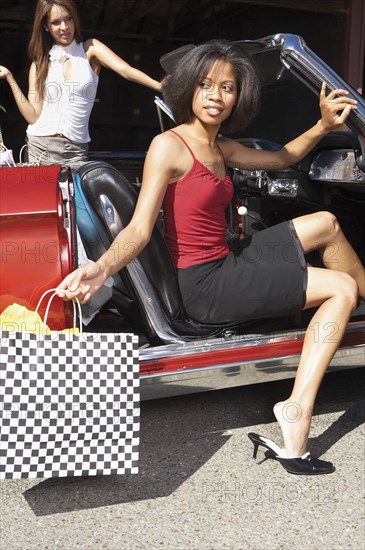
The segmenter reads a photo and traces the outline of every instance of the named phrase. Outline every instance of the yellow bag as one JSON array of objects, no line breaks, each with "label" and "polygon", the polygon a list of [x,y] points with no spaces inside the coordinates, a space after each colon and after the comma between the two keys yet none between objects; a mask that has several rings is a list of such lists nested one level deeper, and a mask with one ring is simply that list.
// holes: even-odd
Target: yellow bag
[{"label": "yellow bag", "polygon": [[[24,306],[14,303],[7,307],[0,315],[0,329],[11,332],[27,332],[34,333],[41,337],[45,335],[50,335],[53,333],[46,323],[46,318],[44,322],[37,311],[29,310]],[[79,335],[80,333],[79,328],[73,327],[75,328],[69,328],[58,331],[61,334],[68,334]],[[39,305],[38,303],[37,310]]]},{"label": "yellow bag", "polygon": [[29,332],[39,334],[50,334],[51,332],[48,326],[44,324],[42,319],[38,313],[16,303],[11,304],[0,314],[0,329],[11,332]]}]

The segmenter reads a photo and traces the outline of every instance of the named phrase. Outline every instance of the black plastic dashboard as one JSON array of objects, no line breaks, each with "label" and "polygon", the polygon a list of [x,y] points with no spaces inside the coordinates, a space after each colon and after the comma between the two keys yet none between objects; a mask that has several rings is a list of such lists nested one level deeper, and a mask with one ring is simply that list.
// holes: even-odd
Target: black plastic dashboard
[{"label": "black plastic dashboard", "polygon": [[308,175],[311,180],[346,184],[349,183],[361,185],[365,187],[365,172],[359,169],[356,163],[355,154],[353,150],[345,149],[323,149],[315,154],[310,167]]}]

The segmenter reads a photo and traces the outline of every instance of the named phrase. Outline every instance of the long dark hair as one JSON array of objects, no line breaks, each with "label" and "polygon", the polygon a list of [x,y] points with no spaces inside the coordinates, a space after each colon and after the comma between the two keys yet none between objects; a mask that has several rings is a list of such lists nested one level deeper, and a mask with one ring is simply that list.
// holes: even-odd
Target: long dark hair
[{"label": "long dark hair", "polygon": [[193,48],[178,61],[176,66],[164,80],[162,90],[164,99],[172,111],[177,124],[183,124],[191,121],[193,117],[192,104],[193,95],[197,86],[207,75],[214,63],[219,59],[230,63],[237,79],[237,103],[228,119],[223,122],[221,130],[232,131],[245,128],[256,114],[259,106],[260,92],[260,82],[256,68],[253,62],[243,51],[240,47],[226,40],[219,39],[209,41]]},{"label": "long dark hair", "polygon": [[28,47],[28,53],[30,60],[36,64],[37,79],[36,84],[37,91],[43,99],[44,93],[44,89],[48,71],[49,59],[49,52],[54,43],[50,33],[45,30],[49,11],[55,6],[61,7],[68,11],[72,18],[75,26],[75,33],[74,37],[77,43],[81,42],[80,20],[76,6],[73,0],[38,0],[36,7],[32,33]]}]

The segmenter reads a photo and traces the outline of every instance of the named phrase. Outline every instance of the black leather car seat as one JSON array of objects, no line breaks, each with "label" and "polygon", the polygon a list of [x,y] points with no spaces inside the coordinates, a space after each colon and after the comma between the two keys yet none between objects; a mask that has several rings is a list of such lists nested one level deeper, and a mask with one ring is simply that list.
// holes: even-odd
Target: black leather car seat
[{"label": "black leather car seat", "polygon": [[[150,242],[141,253],[117,274],[113,276],[113,287],[116,293],[116,305],[129,310],[127,314],[151,342],[160,341],[167,343],[183,342],[199,338],[206,338],[235,333],[248,333],[253,331],[257,334],[290,326],[294,318],[268,319],[242,323],[228,323],[224,325],[203,325],[187,318],[184,314],[175,268],[158,222],[153,231]],[[77,224],[88,258],[95,261],[107,250],[116,236],[131,221],[138,195],[137,191],[121,173],[109,163],[102,161],[91,161],[82,165],[73,175],[74,180]]]},{"label": "black leather car seat", "polygon": [[[204,326],[185,318],[174,265],[160,229],[156,223],[150,242],[142,252],[119,273],[119,277],[114,276],[114,287],[125,299],[125,303],[132,302],[137,307],[144,330],[150,338],[157,338],[165,342],[185,341],[194,338],[211,336],[220,333],[224,327],[218,326]],[[133,214],[138,195],[137,191],[115,167],[104,161],[91,161],[82,165],[74,174],[77,225],[89,259],[96,260],[105,252],[119,232],[128,224]],[[87,213],[88,222],[82,222]]]}]

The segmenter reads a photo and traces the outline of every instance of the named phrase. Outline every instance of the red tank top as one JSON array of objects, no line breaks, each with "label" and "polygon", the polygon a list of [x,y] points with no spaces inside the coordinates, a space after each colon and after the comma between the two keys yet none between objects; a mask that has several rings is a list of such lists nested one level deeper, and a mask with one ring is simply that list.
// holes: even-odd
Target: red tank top
[{"label": "red tank top", "polygon": [[174,263],[177,268],[184,268],[197,264],[225,257],[229,251],[226,241],[226,227],[225,210],[233,195],[233,186],[228,173],[223,180],[213,174],[208,168],[197,159],[184,139],[177,133],[169,130],[179,137],[184,143],[193,157],[193,166],[189,173],[176,182],[168,185],[163,203],[164,225],[165,239],[171,254]]}]

